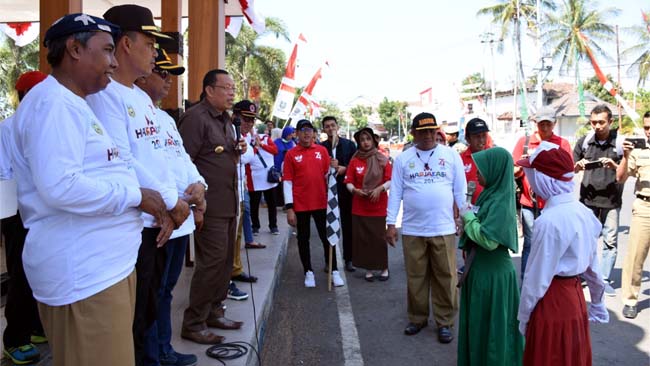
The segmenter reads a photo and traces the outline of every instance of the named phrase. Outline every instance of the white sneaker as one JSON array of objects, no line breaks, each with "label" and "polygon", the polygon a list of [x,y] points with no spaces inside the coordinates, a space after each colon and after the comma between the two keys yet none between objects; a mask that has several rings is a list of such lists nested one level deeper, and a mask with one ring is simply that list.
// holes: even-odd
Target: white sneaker
[{"label": "white sneaker", "polygon": [[332,281],[335,287],[337,287],[344,286],[344,282],[339,273],[339,271],[335,271],[332,271]]},{"label": "white sneaker", "polygon": [[307,271],[305,275],[305,279],[304,281],[305,287],[310,288],[316,287],[314,275],[315,274],[311,271]]}]

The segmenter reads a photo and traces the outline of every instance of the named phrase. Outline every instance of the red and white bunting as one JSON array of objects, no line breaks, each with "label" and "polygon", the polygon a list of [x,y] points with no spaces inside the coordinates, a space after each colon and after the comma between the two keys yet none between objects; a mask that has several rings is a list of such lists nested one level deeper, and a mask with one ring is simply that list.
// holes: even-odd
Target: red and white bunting
[{"label": "red and white bunting", "polygon": [[276,117],[284,120],[288,119],[296,89],[295,80],[295,74],[298,58],[298,47],[300,43],[306,43],[306,38],[301,34],[300,34],[294,46],[290,57],[288,61],[286,70],[277,94],[274,105],[272,115]]},{"label": "red and white bunting", "polygon": [[0,24],[0,30],[13,40],[18,47],[22,47],[32,42],[38,37],[39,33],[39,25],[37,22],[33,23],[27,22],[21,23],[17,23],[12,22]]},{"label": "red and white bunting", "polygon": [[239,0],[242,10],[243,15],[254,30],[259,34],[263,33],[265,30],[265,18],[256,12],[254,8],[254,0]]},{"label": "red and white bunting", "polygon": [[420,92],[420,101],[422,106],[424,106],[431,105],[433,101],[432,88],[428,88]]},{"label": "red and white bunting", "polygon": [[231,34],[233,38],[237,38],[243,24],[243,17],[239,16],[227,16],[226,19],[226,32],[227,32]]},{"label": "red and white bunting", "polygon": [[[291,124],[294,128],[298,120],[305,118],[307,116],[309,107],[312,102],[313,91],[315,87],[317,82],[321,79],[323,67],[320,67],[310,81],[303,91],[301,95],[298,99],[291,112],[289,116],[291,119]],[[329,66],[326,61],[325,66]]]}]

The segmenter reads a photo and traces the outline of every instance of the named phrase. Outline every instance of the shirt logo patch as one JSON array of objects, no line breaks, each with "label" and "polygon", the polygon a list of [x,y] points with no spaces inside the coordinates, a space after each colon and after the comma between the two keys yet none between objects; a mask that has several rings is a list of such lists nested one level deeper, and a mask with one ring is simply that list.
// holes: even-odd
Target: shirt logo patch
[{"label": "shirt logo patch", "polygon": [[103,135],[103,131],[99,125],[95,122],[94,121],[91,125],[93,129],[97,134],[102,135]]},{"label": "shirt logo patch", "polygon": [[470,163],[471,164],[466,164],[464,165],[464,169],[465,173],[469,173],[470,172],[472,168],[472,164]]},{"label": "shirt logo patch", "polygon": [[296,155],[294,159],[295,159],[295,161],[299,163],[302,162],[303,158],[303,156],[301,155]]},{"label": "shirt logo patch", "polygon": [[321,154],[321,153],[317,151],[316,153],[315,151],[315,158],[319,160],[321,160],[322,159]]},{"label": "shirt logo patch", "polygon": [[414,162],[410,162],[409,165],[409,169],[415,169],[415,164]]},{"label": "shirt logo patch", "polygon": [[443,158],[439,158],[439,166],[445,166],[445,159]]},{"label": "shirt logo patch", "polygon": [[356,170],[357,174],[362,174],[364,170],[364,167],[356,167]]},{"label": "shirt logo patch", "polygon": [[133,107],[131,106],[127,106],[127,111],[129,116],[133,118],[135,117],[135,111]]}]

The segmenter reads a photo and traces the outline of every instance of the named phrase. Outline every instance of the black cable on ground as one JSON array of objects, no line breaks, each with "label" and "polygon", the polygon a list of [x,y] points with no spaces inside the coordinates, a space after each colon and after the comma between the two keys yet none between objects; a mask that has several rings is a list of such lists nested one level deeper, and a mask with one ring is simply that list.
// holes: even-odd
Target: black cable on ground
[{"label": "black cable on ground", "polygon": [[222,365],[226,366],[225,360],[232,360],[244,356],[248,353],[248,347],[253,350],[256,354],[261,366],[261,362],[259,354],[253,345],[243,341],[234,342],[219,344],[209,347],[206,351],[206,355],[211,358],[218,360]]}]

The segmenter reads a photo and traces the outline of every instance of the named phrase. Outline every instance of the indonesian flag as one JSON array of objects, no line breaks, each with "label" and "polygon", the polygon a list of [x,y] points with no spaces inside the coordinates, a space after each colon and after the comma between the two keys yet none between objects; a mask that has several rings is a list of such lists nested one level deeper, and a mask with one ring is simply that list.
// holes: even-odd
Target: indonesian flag
[{"label": "indonesian flag", "polygon": [[[312,102],[312,94],[317,82],[322,76],[322,67],[320,67],[312,78],[308,85],[307,85],[298,99],[291,112],[289,116],[291,120],[291,126],[296,127],[297,120],[299,120],[307,117],[308,108]],[[326,67],[328,64],[326,61]]]},{"label": "indonesian flag", "polygon": [[282,80],[274,103],[272,115],[284,120],[288,119],[296,89],[295,80],[295,74],[297,63],[298,47],[300,43],[306,43],[306,39],[301,33],[294,45],[293,50],[287,64],[285,75]]},{"label": "indonesian flag", "polygon": [[313,100],[312,100],[310,104],[310,114],[312,119],[315,119],[320,117],[321,115],[321,107],[319,103]]},{"label": "indonesian flag", "polygon": [[227,32],[231,34],[233,38],[237,38],[243,24],[243,17],[239,16],[233,17],[235,16],[227,16],[226,19],[226,32]]},{"label": "indonesian flag", "polygon": [[254,8],[254,0],[239,0],[242,10],[243,15],[254,30],[259,34],[263,33],[265,30],[265,18],[256,12]]},{"label": "indonesian flag", "polygon": [[9,37],[14,40],[16,46],[21,47],[25,46],[33,41],[38,37],[39,33],[39,23],[32,23],[28,22],[24,23],[17,23],[12,22],[0,24],[0,29]]},{"label": "indonesian flag", "polygon": [[428,88],[421,92],[420,93],[420,101],[422,106],[430,105],[433,101],[432,88]]},{"label": "indonesian flag", "polygon": [[640,118],[639,114],[632,108],[628,104],[617,92],[616,88],[614,86],[607,78],[600,68],[591,50],[587,44],[587,38],[583,34],[579,34],[585,42],[585,47],[588,56],[590,60],[596,74],[602,85],[617,101],[625,110],[628,115],[634,120],[636,120]]}]

